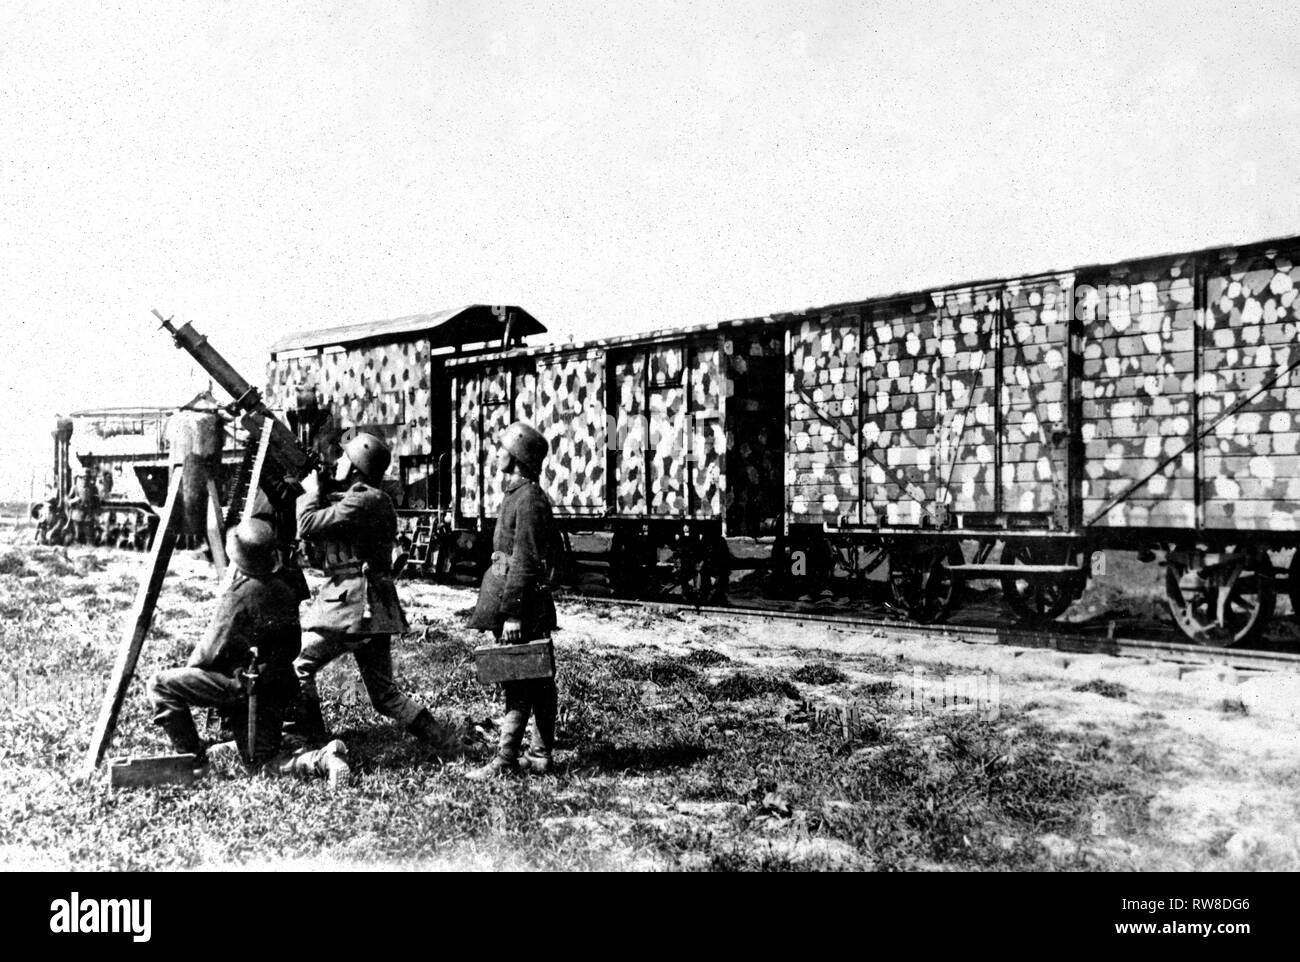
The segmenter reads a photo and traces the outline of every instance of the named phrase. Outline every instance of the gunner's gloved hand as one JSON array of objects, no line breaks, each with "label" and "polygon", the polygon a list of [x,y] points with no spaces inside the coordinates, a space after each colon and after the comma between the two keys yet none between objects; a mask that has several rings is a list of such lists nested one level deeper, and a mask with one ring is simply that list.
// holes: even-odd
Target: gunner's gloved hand
[{"label": "gunner's gloved hand", "polygon": [[318,495],[320,491],[322,482],[319,470],[313,470],[306,475],[300,483],[304,493],[314,497]]},{"label": "gunner's gloved hand", "polygon": [[271,485],[275,499],[279,504],[291,504],[304,493],[303,488],[299,483],[288,477],[272,478]]},{"label": "gunner's gloved hand", "polygon": [[504,622],[502,630],[502,640],[507,643],[516,643],[522,639],[522,625],[519,620],[511,619]]}]

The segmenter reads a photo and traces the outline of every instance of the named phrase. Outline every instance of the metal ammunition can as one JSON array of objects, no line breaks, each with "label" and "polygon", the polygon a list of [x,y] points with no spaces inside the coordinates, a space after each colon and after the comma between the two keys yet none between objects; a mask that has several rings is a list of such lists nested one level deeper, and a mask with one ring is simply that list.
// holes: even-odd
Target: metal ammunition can
[{"label": "metal ammunition can", "polygon": [[486,685],[509,681],[551,678],[555,675],[554,649],[550,638],[513,645],[488,645],[476,647],[473,652],[479,682]]}]

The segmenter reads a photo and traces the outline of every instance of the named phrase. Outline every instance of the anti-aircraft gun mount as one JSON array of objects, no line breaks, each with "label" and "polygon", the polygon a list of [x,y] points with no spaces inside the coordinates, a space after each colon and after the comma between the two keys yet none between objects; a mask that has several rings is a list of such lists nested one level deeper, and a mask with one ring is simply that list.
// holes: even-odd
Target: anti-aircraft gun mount
[{"label": "anti-aircraft gun mount", "polygon": [[238,419],[256,444],[249,444],[227,512],[222,516],[219,494],[201,438],[182,431],[172,453],[173,468],[147,566],[125,626],[113,672],[83,764],[82,776],[90,776],[98,767],[113,736],[120,711],[152,621],[161,587],[180,533],[205,534],[218,570],[225,569],[224,530],[242,519],[265,513],[273,520],[286,560],[291,559],[293,497],[299,490],[296,483],[321,464],[320,456],[311,448],[311,433],[319,423],[305,424],[302,439],[272,413],[260,395],[189,322],[177,327],[156,310],[152,311],[173,338],[233,400],[223,409]]}]

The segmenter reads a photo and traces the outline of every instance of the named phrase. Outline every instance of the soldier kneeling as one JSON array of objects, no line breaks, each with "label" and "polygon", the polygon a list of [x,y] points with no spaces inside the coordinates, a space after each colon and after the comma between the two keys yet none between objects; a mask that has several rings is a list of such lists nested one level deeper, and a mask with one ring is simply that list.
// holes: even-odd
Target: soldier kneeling
[{"label": "soldier kneeling", "polygon": [[[204,638],[194,649],[185,667],[160,671],[150,679],[146,690],[155,710],[154,722],[164,729],[178,753],[192,753],[205,763],[206,752],[193,721],[191,706],[215,707],[233,721],[239,756],[249,768],[271,774],[318,775],[328,778],[332,789],[346,784],[350,775],[345,744],[337,739],[316,750],[282,751],[281,726],[296,700],[298,687],[292,664],[300,648],[299,601],[292,586],[278,574],[280,568],[273,531],[267,523],[251,519],[230,530],[226,548],[234,569]],[[253,707],[252,745],[249,740],[250,703]]]}]

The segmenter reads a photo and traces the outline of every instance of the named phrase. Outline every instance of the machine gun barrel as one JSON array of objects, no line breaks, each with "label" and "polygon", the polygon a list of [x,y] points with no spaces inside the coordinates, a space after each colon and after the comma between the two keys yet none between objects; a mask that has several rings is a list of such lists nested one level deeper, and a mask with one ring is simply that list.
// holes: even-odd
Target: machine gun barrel
[{"label": "machine gun barrel", "polygon": [[242,377],[208,342],[207,337],[196,331],[190,323],[184,323],[179,329],[174,326],[171,318],[165,318],[154,308],[153,313],[162,322],[161,326],[171,334],[177,347],[186,350],[194,359],[234,400],[241,413],[270,413],[264,406],[259,392]]},{"label": "machine gun barrel", "polygon": [[154,308],[153,313],[161,322],[161,326],[171,334],[178,348],[183,348],[233,400],[232,407],[243,416],[245,428],[255,428],[265,419],[270,419],[272,426],[270,448],[273,456],[283,470],[298,479],[319,466],[317,454],[301,444],[290,429],[274,415],[264,402],[260,392],[238,373],[208,341],[207,337],[197,332],[188,321],[178,328]]}]

